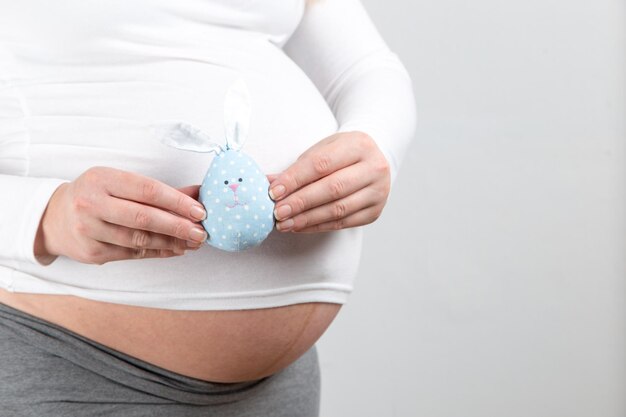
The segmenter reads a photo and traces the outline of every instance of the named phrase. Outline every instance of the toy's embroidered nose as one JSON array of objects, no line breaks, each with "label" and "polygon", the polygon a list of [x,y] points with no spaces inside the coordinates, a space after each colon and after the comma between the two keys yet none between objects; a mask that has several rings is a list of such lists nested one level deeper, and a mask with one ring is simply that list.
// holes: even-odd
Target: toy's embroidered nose
[{"label": "toy's embroidered nose", "polygon": [[239,184],[233,184],[229,185],[229,188],[234,192],[236,192],[237,188],[238,188]]}]

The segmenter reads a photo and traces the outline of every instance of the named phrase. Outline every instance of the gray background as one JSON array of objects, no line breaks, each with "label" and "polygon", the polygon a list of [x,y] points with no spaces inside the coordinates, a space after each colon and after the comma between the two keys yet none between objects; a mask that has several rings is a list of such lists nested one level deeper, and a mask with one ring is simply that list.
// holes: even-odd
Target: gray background
[{"label": "gray background", "polygon": [[414,416],[443,417],[625,417],[626,398],[625,135],[625,17],[623,0],[529,0],[520,2],[443,0],[401,2],[368,0],[363,2],[391,48],[397,52],[411,73],[418,105],[419,125],[416,140],[406,158],[383,216],[367,228],[363,257],[354,293],[318,345],[322,370],[322,417]]}]

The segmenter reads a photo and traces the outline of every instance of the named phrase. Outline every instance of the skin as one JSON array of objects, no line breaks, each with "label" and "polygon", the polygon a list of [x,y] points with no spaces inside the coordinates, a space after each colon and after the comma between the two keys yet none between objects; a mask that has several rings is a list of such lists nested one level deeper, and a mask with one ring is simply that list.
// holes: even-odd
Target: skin
[{"label": "skin", "polygon": [[[278,372],[294,361],[312,346],[331,324],[342,305],[334,303],[302,303],[272,308],[223,311],[193,311],[158,309],[103,302],[67,295],[32,294],[0,291],[1,302],[66,328],[90,339],[137,358],[178,373],[212,382],[235,382],[252,380]],[[148,177],[107,167],[93,167],[71,182],[60,186],[52,196],[42,219],[36,242],[36,255],[46,257],[64,255],[80,262],[100,264],[123,259],[181,256],[190,244],[194,251],[206,237],[206,233],[193,233],[204,213],[200,211],[192,216],[192,207],[198,207],[198,185],[176,189]],[[369,136],[359,132],[337,133],[320,141],[304,153],[282,173],[269,176],[279,218],[278,229],[282,232],[308,233],[342,229],[371,223],[380,215],[389,191],[389,168],[383,155]],[[291,206],[291,215],[281,215],[281,207]],[[285,188],[279,196],[280,185]]]},{"label": "skin", "polygon": [[270,196],[276,201],[275,214],[278,230],[304,233],[323,232],[365,225],[374,222],[381,214],[390,190],[390,169],[386,159],[371,137],[361,132],[348,132],[335,134],[322,140],[306,151],[288,168],[282,173],[270,176]]},{"label": "skin", "polygon": [[117,260],[175,256],[184,254],[186,249],[197,249],[208,235],[197,223],[207,215],[204,209],[191,195],[198,193],[199,185],[178,190],[156,180],[137,174],[106,167],[94,167],[87,170],[74,181],[61,185],[52,196],[42,218],[35,245],[35,254],[42,257],[64,255],[82,263],[99,264]]}]

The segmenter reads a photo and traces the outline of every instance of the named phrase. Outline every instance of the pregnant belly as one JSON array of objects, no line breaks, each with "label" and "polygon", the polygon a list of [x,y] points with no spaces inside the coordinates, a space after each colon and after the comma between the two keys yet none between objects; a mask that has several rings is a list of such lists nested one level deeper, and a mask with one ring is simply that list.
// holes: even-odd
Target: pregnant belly
[{"label": "pregnant belly", "polygon": [[258,379],[279,371],[297,359],[315,343],[328,327],[341,308],[341,304],[325,303],[305,303],[265,309],[217,311],[180,311],[148,308],[100,302],[72,296],[17,293],[11,293],[0,289],[0,302],[68,329],[85,337],[129,355],[176,373],[213,382],[237,382]]},{"label": "pregnant belly", "polygon": [[[228,31],[229,44],[222,44],[222,33],[213,29],[196,43],[178,44],[171,39],[146,47],[136,39],[102,37],[97,43],[101,49],[82,57],[78,65],[68,58],[51,65],[37,57],[37,43],[15,50],[15,70],[7,76],[10,86],[0,90],[0,98],[14,110],[11,141],[20,141],[18,163],[6,174],[74,179],[91,166],[109,166],[145,175],[176,187],[200,183],[210,163],[211,155],[181,151],[162,145],[149,129],[152,123],[167,120],[187,121],[202,129],[217,142],[223,144],[223,95],[233,80],[244,78],[251,93],[252,109],[249,134],[244,149],[267,174],[281,172],[313,144],[336,131],[337,121],[313,83],[278,48],[253,34]],[[264,309],[210,311],[170,310],[109,303],[66,295],[48,295],[0,291],[0,302],[59,325],[126,354],[185,375],[216,382],[232,382],[256,379],[284,368],[312,346],[339,312],[339,303],[304,303]],[[263,290],[264,281],[237,272],[240,265],[207,251],[184,264],[186,280],[175,279],[175,260],[159,268],[107,264],[97,269],[63,258],[48,267],[22,264],[23,271],[48,281],[100,294],[135,293],[165,294],[176,293],[230,293]],[[307,237],[276,239],[277,244],[245,262],[256,259],[277,288],[288,288],[299,283],[312,284],[311,277],[323,277],[327,280],[352,276],[358,259],[355,242],[346,231],[344,240]],[[341,249],[332,242],[352,242],[348,261],[344,253],[342,266],[328,255]],[[232,275],[245,278],[233,285]],[[214,268],[214,259],[222,268]]]}]

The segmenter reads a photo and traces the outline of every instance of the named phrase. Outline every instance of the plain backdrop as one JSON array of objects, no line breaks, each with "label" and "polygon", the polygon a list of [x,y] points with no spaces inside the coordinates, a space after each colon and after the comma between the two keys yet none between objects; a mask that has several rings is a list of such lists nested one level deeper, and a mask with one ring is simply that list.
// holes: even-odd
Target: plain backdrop
[{"label": "plain backdrop", "polygon": [[448,0],[388,1],[367,0],[363,2],[391,49],[397,53],[411,73],[418,106],[419,127],[413,147],[407,155],[382,218],[367,227],[362,260],[354,294],[318,344],[322,373],[322,417],[530,417],[626,417],[626,257],[625,159],[626,79],[625,4],[623,0],[529,0],[516,2]]}]

